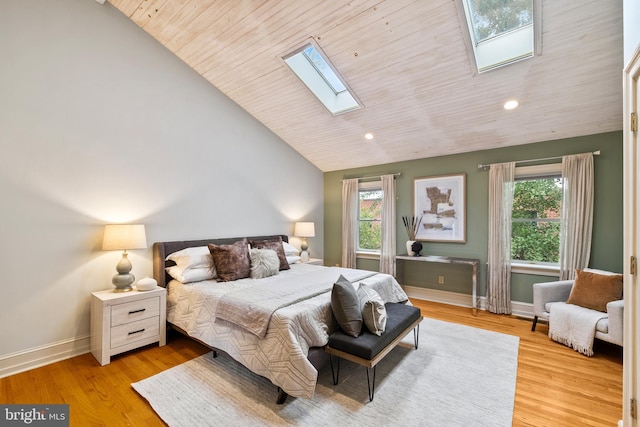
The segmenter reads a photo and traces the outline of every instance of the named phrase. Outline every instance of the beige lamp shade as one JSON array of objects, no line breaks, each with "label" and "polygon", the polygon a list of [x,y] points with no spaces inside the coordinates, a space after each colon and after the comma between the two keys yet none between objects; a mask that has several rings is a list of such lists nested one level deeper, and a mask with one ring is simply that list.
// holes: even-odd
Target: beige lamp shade
[{"label": "beige lamp shade", "polygon": [[301,237],[315,237],[315,228],[313,222],[296,222],[294,229],[294,236]]},{"label": "beige lamp shade", "polygon": [[127,292],[134,289],[130,286],[135,280],[135,276],[131,273],[132,265],[128,258],[127,249],[140,249],[147,248],[146,234],[144,225],[123,224],[105,225],[102,249],[106,251],[115,250],[123,250],[122,258],[116,267],[117,274],[113,276],[112,283],[115,287],[114,292]]},{"label": "beige lamp shade", "polygon": [[147,243],[145,229],[145,225],[123,224],[105,225],[102,249],[106,251],[113,250],[142,249],[147,248]]}]

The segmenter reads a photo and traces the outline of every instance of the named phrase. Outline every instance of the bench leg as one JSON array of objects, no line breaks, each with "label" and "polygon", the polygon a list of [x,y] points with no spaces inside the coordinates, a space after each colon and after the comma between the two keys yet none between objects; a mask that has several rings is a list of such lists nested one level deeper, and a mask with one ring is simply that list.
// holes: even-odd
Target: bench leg
[{"label": "bench leg", "polygon": [[419,329],[420,325],[419,324],[414,328],[413,333],[414,331],[414,339],[415,349],[418,349],[419,339]]},{"label": "bench leg", "polygon": [[375,389],[376,369],[377,365],[373,367],[373,378],[371,382],[370,381],[370,373],[369,375],[370,368],[365,367],[365,368],[367,372],[367,377],[368,391],[370,402],[373,400],[375,391]]},{"label": "bench leg", "polygon": [[538,319],[538,316],[534,316],[534,317],[531,330],[532,332],[535,331]]},{"label": "bench leg", "polygon": [[334,374],[333,355],[330,354],[330,363],[332,374],[333,384],[336,385],[338,384],[339,375],[340,363],[340,359],[341,358],[337,357],[337,365],[335,373]]}]

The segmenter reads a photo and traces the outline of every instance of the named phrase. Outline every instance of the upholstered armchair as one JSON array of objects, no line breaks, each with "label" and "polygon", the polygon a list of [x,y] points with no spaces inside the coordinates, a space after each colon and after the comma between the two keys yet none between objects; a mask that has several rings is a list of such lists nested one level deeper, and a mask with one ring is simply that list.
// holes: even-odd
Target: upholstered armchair
[{"label": "upholstered armchair", "polygon": [[[550,306],[559,302],[567,302],[574,284],[574,280],[564,280],[533,284],[533,307],[534,317],[531,330],[535,331],[538,319],[549,320]],[[596,329],[595,338],[622,346],[623,344],[623,329],[624,307],[623,300],[617,300],[606,303],[606,312],[607,316],[599,320],[596,325]],[[585,272],[589,272],[606,275],[616,275],[616,273],[592,269],[584,269]]]}]

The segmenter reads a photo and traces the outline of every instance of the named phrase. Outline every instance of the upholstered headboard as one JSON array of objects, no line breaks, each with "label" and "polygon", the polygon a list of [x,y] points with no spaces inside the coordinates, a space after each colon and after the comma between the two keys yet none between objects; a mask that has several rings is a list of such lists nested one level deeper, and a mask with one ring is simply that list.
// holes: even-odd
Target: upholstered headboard
[{"label": "upholstered headboard", "polygon": [[[215,244],[229,244],[238,241],[244,237],[238,237],[234,238],[206,239],[198,240],[182,241],[160,242],[153,243],[153,273],[154,279],[158,281],[158,286],[164,287],[172,279],[166,272],[165,268],[175,264],[171,261],[165,261],[166,257],[172,253],[189,247],[206,246],[210,243]],[[268,236],[259,236],[247,237],[248,240],[258,240],[281,237],[283,241],[288,242],[288,236],[284,235],[272,235]]]}]

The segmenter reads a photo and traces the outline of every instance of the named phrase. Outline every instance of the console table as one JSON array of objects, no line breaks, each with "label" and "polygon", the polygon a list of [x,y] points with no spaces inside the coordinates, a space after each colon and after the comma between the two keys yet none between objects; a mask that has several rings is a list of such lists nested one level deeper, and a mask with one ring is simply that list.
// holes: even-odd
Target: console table
[{"label": "console table", "polygon": [[474,316],[477,315],[478,306],[479,306],[478,302],[479,298],[477,294],[477,276],[480,263],[479,259],[462,258],[439,256],[416,256],[400,255],[396,256],[396,260],[429,262],[434,263],[459,264],[472,265],[472,311]]}]

